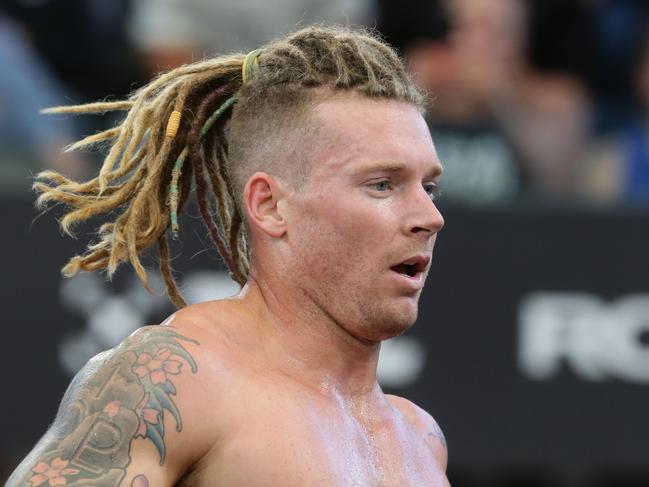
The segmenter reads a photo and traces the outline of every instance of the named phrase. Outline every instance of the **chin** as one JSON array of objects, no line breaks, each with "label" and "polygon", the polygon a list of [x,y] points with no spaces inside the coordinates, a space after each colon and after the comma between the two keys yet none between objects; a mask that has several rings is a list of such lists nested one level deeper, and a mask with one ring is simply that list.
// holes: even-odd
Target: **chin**
[{"label": "chin", "polygon": [[416,304],[415,306],[401,307],[397,309],[384,310],[384,313],[375,313],[367,317],[366,335],[366,339],[373,341],[381,341],[396,337],[407,331],[416,322],[418,311]]}]

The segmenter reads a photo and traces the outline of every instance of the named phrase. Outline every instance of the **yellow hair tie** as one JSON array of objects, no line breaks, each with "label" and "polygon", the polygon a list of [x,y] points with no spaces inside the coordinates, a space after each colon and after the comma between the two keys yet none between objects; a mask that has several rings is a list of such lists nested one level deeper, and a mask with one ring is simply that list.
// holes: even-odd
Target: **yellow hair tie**
[{"label": "yellow hair tie", "polygon": [[242,73],[243,85],[246,85],[254,76],[257,72],[259,68],[258,58],[262,51],[262,49],[257,49],[248,53],[245,58],[242,65]]},{"label": "yellow hair tie", "polygon": [[176,136],[180,123],[181,116],[181,112],[174,110],[170,115],[167,126],[166,131],[166,137],[173,138]]}]

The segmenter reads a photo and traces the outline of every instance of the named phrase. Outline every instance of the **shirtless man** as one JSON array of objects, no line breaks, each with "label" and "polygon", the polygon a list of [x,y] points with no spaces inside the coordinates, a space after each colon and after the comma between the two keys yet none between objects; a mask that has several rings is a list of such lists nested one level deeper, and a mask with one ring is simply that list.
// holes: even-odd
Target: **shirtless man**
[{"label": "shirtless man", "polygon": [[[234,279],[244,285],[237,297],[184,307],[160,325],[141,328],[116,348],[98,355],[76,376],[65,395],[54,424],[10,478],[8,486],[275,486],[446,486],[447,445],[437,424],[429,414],[404,398],[383,394],[375,376],[381,341],[401,334],[414,324],[436,237],[444,222],[434,203],[441,167],[420,109],[422,98],[393,52],[370,34],[338,28],[311,27],[265,46],[262,50],[177,68],[133,95],[129,102],[114,102],[59,109],[69,111],[130,110],[118,133],[103,133],[86,142],[116,138],[98,179],[80,184],[51,173],[44,174],[37,189],[50,199],[72,205],[64,226],[114,208],[122,209],[85,255],[74,257],[63,271],[109,269],[127,259],[146,280],[137,255],[157,240],[169,294],[180,307],[184,303],[170,273],[166,232],[177,232],[177,214],[190,191],[192,176],[202,215]],[[207,197],[214,197],[212,212]]]}]

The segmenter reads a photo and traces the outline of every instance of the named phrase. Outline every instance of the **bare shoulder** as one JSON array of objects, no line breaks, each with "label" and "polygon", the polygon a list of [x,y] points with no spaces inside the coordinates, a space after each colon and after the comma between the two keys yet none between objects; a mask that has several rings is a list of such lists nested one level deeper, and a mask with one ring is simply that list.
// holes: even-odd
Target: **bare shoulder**
[{"label": "bare shoulder", "polygon": [[224,330],[233,320],[240,320],[242,316],[238,316],[241,306],[237,299],[221,299],[219,300],[207,301],[190,305],[175,312],[162,322],[161,326],[171,326],[180,330],[202,335],[214,335],[214,333]]},{"label": "bare shoulder", "polygon": [[386,394],[386,397],[392,406],[398,409],[410,422],[414,428],[424,436],[427,442],[431,447],[441,466],[446,469],[448,458],[447,443],[444,435],[438,423],[428,412],[411,401],[399,396]]},{"label": "bare shoulder", "polygon": [[75,377],[65,393],[54,422],[51,427],[10,478],[7,486],[39,485],[54,481],[58,484],[91,485],[170,485],[211,445],[195,405],[200,393],[200,362],[196,357],[201,346],[198,339],[171,326],[150,326],[138,330],[116,347],[93,357]]},{"label": "bare shoulder", "polygon": [[198,303],[179,310],[167,318],[160,326],[174,328],[180,333],[189,335],[201,342],[202,346],[196,351],[201,354],[204,360],[219,360],[224,358],[232,347],[233,343],[242,340],[244,333],[244,324],[249,318],[241,309],[240,303],[235,299],[223,299]]}]

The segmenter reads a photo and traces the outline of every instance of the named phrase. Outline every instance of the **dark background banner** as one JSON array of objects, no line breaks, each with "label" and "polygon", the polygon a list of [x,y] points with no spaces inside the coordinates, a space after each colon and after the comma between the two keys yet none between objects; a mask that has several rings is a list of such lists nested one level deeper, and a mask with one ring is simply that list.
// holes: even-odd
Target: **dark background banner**
[{"label": "dark background banner", "polygon": [[[646,213],[539,210],[481,211],[445,208],[446,227],[439,236],[429,280],[421,299],[420,316],[412,330],[386,348],[385,389],[412,399],[435,416],[448,438],[451,471],[476,471],[500,469],[549,469],[574,472],[610,469],[649,470],[649,227]],[[61,236],[51,213],[39,219],[29,200],[5,198],[2,203],[4,278],[2,282],[4,325],[1,374],[0,454],[17,461],[32,447],[51,421],[73,370],[90,355],[115,343],[135,327],[156,322],[173,310],[162,297],[143,295],[129,269],[121,270],[113,284],[92,275],[63,281],[58,268],[86,243],[91,229],[83,229],[77,242]],[[186,218],[174,262],[180,281],[193,291],[194,300],[209,297],[212,285],[217,293],[229,290],[217,257],[194,214]],[[154,255],[147,262],[155,268]]]}]

